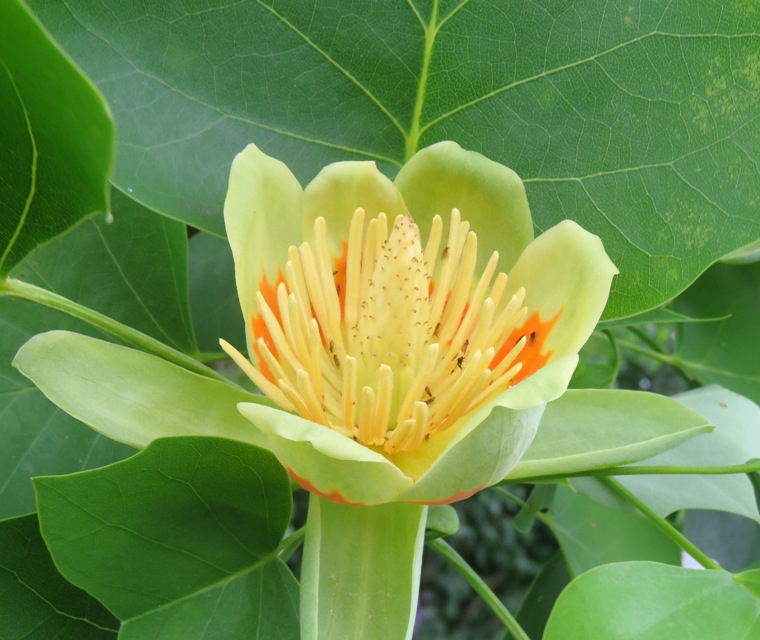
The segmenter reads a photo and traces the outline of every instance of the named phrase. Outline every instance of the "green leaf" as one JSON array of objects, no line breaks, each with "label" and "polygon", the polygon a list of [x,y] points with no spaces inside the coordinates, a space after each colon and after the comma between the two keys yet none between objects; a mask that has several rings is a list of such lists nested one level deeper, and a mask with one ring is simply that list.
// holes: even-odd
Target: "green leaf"
[{"label": "green leaf", "polygon": [[589,388],[605,389],[611,387],[617,377],[620,366],[620,356],[613,337],[597,331],[593,333],[579,353],[579,362],[570,383],[570,388],[580,389]]},{"label": "green leaf", "polygon": [[[675,398],[680,403],[703,416],[715,426],[714,432],[693,439],[642,463],[646,465],[682,466],[727,466],[743,464],[753,459],[760,459],[760,407],[743,397],[721,388],[712,386],[685,393]],[[713,509],[737,514],[760,522],[760,516],[752,484],[746,474],[731,475],[672,475],[622,476],[617,479],[661,515],[665,516],[681,509]]]},{"label": "green leaf", "polygon": [[660,307],[630,317],[607,321],[603,321],[599,323],[598,328],[603,330],[621,328],[644,324],[672,324],[695,323],[704,323],[717,322],[727,319],[730,315],[724,315],[717,317],[694,317],[677,312],[669,308],[664,307]]},{"label": "green leaf", "polygon": [[707,420],[673,400],[662,396],[641,392],[613,390],[571,390],[547,406],[535,439],[521,460],[507,476],[508,481],[526,478],[568,474],[587,470],[605,468],[644,459],[673,447],[688,439],[711,430]]},{"label": "green leaf", "polygon": [[459,530],[460,524],[457,512],[451,505],[434,505],[429,507],[426,523],[425,540],[427,541],[455,534]]},{"label": "green leaf", "polygon": [[677,637],[698,640],[713,640],[719,638],[756,638],[760,632],[760,601],[731,578],[730,574],[719,571],[700,571],[645,562],[631,562],[603,566],[584,574],[572,582],[560,597],[549,620],[543,640],[661,640]]},{"label": "green leaf", "polygon": [[36,515],[0,521],[0,636],[5,640],[49,640],[53,638],[60,640],[115,640],[120,623],[92,597],[67,582],[56,569],[40,535]]},{"label": "green leaf", "polygon": [[557,490],[553,507],[541,518],[553,531],[562,549],[571,575],[575,576],[603,564],[635,560],[649,560],[680,565],[680,549],[649,521],[637,515],[597,504],[585,496],[560,485]]},{"label": "green leaf", "polygon": [[606,319],[629,316],[671,300],[714,261],[760,237],[760,220],[753,188],[758,179],[757,36],[760,14],[747,3],[705,5],[699,0],[614,5],[585,0],[573,4],[526,5],[516,12],[482,0],[456,3],[366,3],[359,12],[350,1],[304,5],[293,1],[234,4],[214,0],[200,13],[177,0],[150,7],[134,2],[32,0],[32,7],[74,58],[93,76],[113,105],[120,132],[116,183],[156,209],[222,235],[221,209],[230,160],[249,141],[291,165],[299,179],[306,182],[328,161],[374,158],[390,176],[416,149],[448,138],[515,169],[525,180],[537,229],[544,230],[569,216],[600,236],[621,273],[614,284]]},{"label": "green leaf", "polygon": [[0,175],[2,179],[2,198],[0,202],[0,276],[4,276],[34,248],[56,236],[92,213],[108,211],[108,181],[113,150],[113,125],[107,107],[99,93],[50,39],[35,19],[18,0],[6,0],[0,7],[0,102],[3,106],[3,115],[0,119]]},{"label": "green leaf", "polygon": [[65,331],[54,331],[35,336],[19,350],[13,365],[29,378],[56,404],[70,414],[112,439],[142,448],[161,436],[206,435],[220,436],[253,444],[258,443],[257,430],[237,411],[237,404],[244,401],[272,405],[266,397],[248,393],[231,385],[190,372],[164,360],[146,353]]},{"label": "green leaf", "polygon": [[[517,621],[530,638],[541,638],[548,618],[556,600],[570,580],[566,564],[562,554],[558,552],[544,564],[528,590],[521,604],[517,614]],[[503,640],[514,640],[513,635],[507,634]]]},{"label": "green leaf", "polygon": [[112,190],[113,222],[102,220],[88,220],[56,241],[38,250],[10,274],[20,279],[29,281],[110,316],[182,351],[191,352],[196,350],[190,315],[188,295],[187,242],[185,226],[148,210],[117,190]]},{"label": "green leaf", "polygon": [[247,352],[245,336],[245,329],[235,283],[234,266],[230,245],[226,240],[204,233],[198,233],[189,241],[189,269],[190,297],[193,321],[199,349],[205,352],[216,352],[220,350],[219,339],[223,338],[244,353]]},{"label": "green leaf", "polygon": [[701,277],[699,281],[674,302],[677,311],[692,315],[706,316],[731,315],[727,319],[713,323],[682,325],[678,327],[676,353],[679,365],[685,368],[704,383],[716,383],[760,403],[760,361],[757,357],[758,331],[758,318],[760,314],[760,262],[748,265],[716,265]]},{"label": "green leaf", "polygon": [[727,571],[737,572],[755,565],[760,559],[760,529],[755,522],[733,514],[715,511],[691,510],[685,513],[683,528],[684,534],[701,550]]},{"label": "green leaf", "polygon": [[41,532],[61,573],[73,583],[93,594],[125,623],[121,638],[206,638],[210,635],[228,638],[297,638],[296,583],[275,552],[289,522],[291,509],[289,477],[270,453],[241,443],[217,438],[177,438],[160,440],[128,460],[106,468],[62,477],[36,478]]}]

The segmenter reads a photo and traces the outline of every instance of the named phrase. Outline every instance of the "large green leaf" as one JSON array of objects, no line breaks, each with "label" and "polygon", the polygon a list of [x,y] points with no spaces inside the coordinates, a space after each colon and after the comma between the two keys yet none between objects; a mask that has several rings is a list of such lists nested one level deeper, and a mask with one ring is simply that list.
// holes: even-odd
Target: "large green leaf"
[{"label": "large green leaf", "polygon": [[0,635],[5,640],[49,640],[53,638],[60,640],[115,640],[119,627],[118,621],[93,598],[66,581],[56,569],[40,535],[36,515],[0,521]]},{"label": "large green leaf", "polygon": [[704,3],[699,0],[648,0],[610,5],[591,0],[508,6],[482,0],[416,2],[399,0],[356,4],[352,1],[276,0],[234,3],[212,0],[200,12],[178,0],[149,6],[138,0],[114,3],[103,0],[31,0],[36,13],[110,98],[120,130],[116,183],[156,209],[222,235],[221,208],[230,160],[249,140],[291,165],[300,180],[308,180],[328,161],[371,158],[392,174],[415,149],[448,138],[514,168],[525,179],[537,229],[542,230],[569,216],[600,236],[620,270],[605,317],[623,317],[660,305],[680,292],[714,261],[760,236],[760,218],[752,186],[758,181],[758,36],[760,13],[751,3]]},{"label": "large green leaf", "polygon": [[675,301],[676,310],[689,314],[703,316],[731,316],[719,322],[682,325],[678,327],[676,355],[680,364],[704,383],[715,383],[742,394],[760,404],[760,360],[757,356],[760,343],[758,336],[758,319],[760,315],[760,263],[739,266],[721,264],[713,267],[699,279],[697,283]]},{"label": "large green leaf", "polygon": [[0,126],[0,276],[4,275],[35,247],[61,233],[87,215],[108,210],[108,184],[113,148],[113,124],[102,97],[46,34],[37,21],[18,0],[5,0],[0,6],[0,102],[3,106]]},{"label": "large green leaf", "polygon": [[711,430],[707,419],[666,397],[642,392],[611,390],[571,390],[547,406],[535,439],[521,460],[507,476],[508,481],[550,475],[560,475],[620,465],[644,459],[671,448],[688,439]]},{"label": "large green leaf", "polygon": [[558,540],[572,577],[596,567],[607,563],[639,560],[648,560],[673,564],[680,564],[680,549],[649,521],[637,515],[601,505],[570,489],[559,485],[555,495],[553,505],[541,520],[550,527]]},{"label": "large green leaf", "polygon": [[275,553],[290,519],[291,503],[289,477],[271,454],[248,445],[216,438],[173,438],[158,441],[129,460],[102,469],[61,477],[36,478],[41,532],[61,573],[70,581],[90,592],[126,623],[120,637],[166,639],[237,638],[298,638],[296,581]]},{"label": "large green leaf", "polygon": [[699,571],[646,562],[631,562],[606,565],[589,571],[572,582],[560,597],[548,622],[543,640],[663,640],[674,638],[688,638],[692,640],[755,638],[760,635],[760,600],[747,589],[736,582],[730,574],[720,571]]}]

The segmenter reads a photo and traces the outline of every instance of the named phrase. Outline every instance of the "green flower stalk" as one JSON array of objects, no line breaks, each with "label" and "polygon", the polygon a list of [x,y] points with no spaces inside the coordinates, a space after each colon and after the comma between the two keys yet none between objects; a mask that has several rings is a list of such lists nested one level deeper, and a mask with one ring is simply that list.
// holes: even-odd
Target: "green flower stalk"
[{"label": "green flower stalk", "polygon": [[514,171],[445,141],[416,153],[391,183],[371,162],[340,162],[326,167],[304,190],[286,166],[251,145],[233,161],[224,217],[235,261],[237,286],[246,327],[250,361],[223,340],[221,345],[278,408],[243,402],[238,408],[259,432],[260,445],[272,451],[295,481],[312,493],[302,579],[302,637],[326,640],[351,637],[392,639],[411,637],[427,505],[455,502],[503,479],[523,455],[535,435],[545,404],[565,392],[582,347],[601,316],[615,271],[598,238],[566,220],[535,239],[524,186]]}]

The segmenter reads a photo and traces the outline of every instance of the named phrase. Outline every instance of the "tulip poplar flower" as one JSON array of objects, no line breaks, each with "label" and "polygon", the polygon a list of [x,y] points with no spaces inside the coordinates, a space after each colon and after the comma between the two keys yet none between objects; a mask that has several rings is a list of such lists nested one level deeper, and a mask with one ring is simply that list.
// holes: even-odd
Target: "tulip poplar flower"
[{"label": "tulip poplar flower", "polygon": [[260,404],[244,403],[238,408],[260,434],[260,444],[274,453],[295,481],[312,493],[302,578],[302,638],[407,638],[411,635],[427,506],[460,500],[503,479],[525,452],[536,432],[545,404],[563,393],[577,362],[577,354],[597,323],[607,299],[615,270],[597,237],[566,220],[535,238],[523,184],[513,171],[451,142],[442,142],[416,153],[391,183],[370,161],[329,164],[304,190],[287,167],[251,145],[233,161],[224,217],[235,262],[237,286],[246,327],[250,360],[222,340],[224,350],[281,410]]}]

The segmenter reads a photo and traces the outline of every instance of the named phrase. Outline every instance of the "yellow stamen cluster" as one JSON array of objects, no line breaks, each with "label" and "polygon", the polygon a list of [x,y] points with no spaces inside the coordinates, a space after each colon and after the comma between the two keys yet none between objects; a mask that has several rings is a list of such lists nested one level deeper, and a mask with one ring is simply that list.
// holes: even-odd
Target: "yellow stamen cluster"
[{"label": "yellow stamen cluster", "polygon": [[316,219],[314,249],[307,243],[289,249],[284,280],[277,288],[277,309],[272,309],[259,291],[256,303],[275,349],[270,349],[262,336],[256,342],[257,350],[277,382],[272,382],[226,342],[221,344],[259,388],[282,407],[389,454],[414,449],[432,435],[446,429],[508,387],[522,365],[513,363],[527,342],[525,336],[515,342],[511,352],[494,364],[494,356],[525,317],[522,288],[505,301],[506,273],[496,273],[498,255],[495,251],[476,282],[477,238],[455,208],[452,212],[446,243],[442,250],[443,222],[439,216],[434,217],[428,241],[423,251],[419,230],[410,216],[398,215],[389,234],[387,220],[383,213],[365,223],[365,211],[359,208],[351,220],[346,260],[344,303],[338,288],[324,218]]}]

